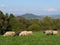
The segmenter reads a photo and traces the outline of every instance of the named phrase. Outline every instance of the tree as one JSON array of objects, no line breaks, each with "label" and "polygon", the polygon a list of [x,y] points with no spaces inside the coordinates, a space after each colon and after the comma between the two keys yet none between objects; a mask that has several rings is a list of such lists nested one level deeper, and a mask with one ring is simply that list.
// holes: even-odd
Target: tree
[{"label": "tree", "polygon": [[5,15],[6,20],[7,19],[9,18],[9,14],[7,12]]},{"label": "tree", "polygon": [[15,17],[14,14],[10,13],[9,19],[10,18],[14,18]]},{"label": "tree", "polygon": [[47,24],[51,23],[52,22],[52,18],[47,16],[43,18],[43,22]]},{"label": "tree", "polygon": [[30,24],[35,24],[33,23],[38,24],[40,23],[40,20],[38,19],[30,19],[29,22],[30,20]]},{"label": "tree", "polygon": [[20,16],[18,21],[24,26],[24,30],[28,28],[30,25],[30,24],[29,20],[25,19],[25,18]]},{"label": "tree", "polygon": [[0,19],[4,18],[4,15],[2,11],[0,11]]},{"label": "tree", "polygon": [[28,29],[28,30],[35,31],[40,31],[40,26],[37,24],[33,24],[29,26]]},{"label": "tree", "polygon": [[5,24],[3,23],[5,23],[5,19],[4,15],[2,11],[0,11],[0,34],[3,34],[4,32],[4,28],[3,28]]},{"label": "tree", "polygon": [[19,30],[24,28],[24,26],[23,25],[18,22],[20,21],[18,21],[14,18],[10,18],[9,24],[11,25],[12,31],[19,31]]},{"label": "tree", "polygon": [[[42,21],[43,29],[46,29],[44,30],[48,29],[52,29],[52,23],[53,21],[51,17],[45,16],[47,17],[44,17]],[[45,27],[44,28],[44,26],[45,26]]]}]

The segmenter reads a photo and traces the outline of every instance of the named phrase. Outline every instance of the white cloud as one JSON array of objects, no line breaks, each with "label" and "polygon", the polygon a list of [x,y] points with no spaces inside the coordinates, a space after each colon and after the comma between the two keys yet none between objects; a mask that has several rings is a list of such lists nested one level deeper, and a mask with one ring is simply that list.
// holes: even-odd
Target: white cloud
[{"label": "white cloud", "polygon": [[58,10],[54,8],[48,8],[46,9],[42,9],[42,11],[47,12],[54,12]]},{"label": "white cloud", "polygon": [[0,7],[5,7],[6,5],[5,4],[1,4]]},{"label": "white cloud", "polygon": [[54,8],[50,8],[46,10],[49,12],[54,12],[58,10]]}]

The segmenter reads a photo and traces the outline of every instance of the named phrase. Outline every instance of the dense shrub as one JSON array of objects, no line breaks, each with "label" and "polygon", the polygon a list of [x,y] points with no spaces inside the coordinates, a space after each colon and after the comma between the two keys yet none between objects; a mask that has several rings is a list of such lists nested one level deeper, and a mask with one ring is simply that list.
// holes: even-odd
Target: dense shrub
[{"label": "dense shrub", "polygon": [[17,31],[24,28],[24,26],[18,22],[15,18],[11,18],[10,20],[10,24],[12,29],[12,31]]},{"label": "dense shrub", "polygon": [[28,29],[28,30],[35,31],[39,31],[40,30],[40,26],[37,24],[33,24],[29,26]]}]

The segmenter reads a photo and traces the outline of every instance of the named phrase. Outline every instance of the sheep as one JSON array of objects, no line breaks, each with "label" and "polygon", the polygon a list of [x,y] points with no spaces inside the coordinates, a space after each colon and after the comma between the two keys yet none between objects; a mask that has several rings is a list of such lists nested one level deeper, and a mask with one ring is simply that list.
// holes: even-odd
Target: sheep
[{"label": "sheep", "polygon": [[27,34],[30,35],[32,34],[32,31],[28,31]]},{"label": "sheep", "polygon": [[14,36],[15,34],[15,32],[13,31],[8,31],[2,36],[6,37],[4,36]]},{"label": "sheep", "polygon": [[27,35],[27,31],[21,31],[23,32],[19,33],[19,36],[21,36],[24,35],[22,36]]},{"label": "sheep", "polygon": [[47,30],[43,32],[47,35],[52,35],[53,34],[52,30]]},{"label": "sheep", "polygon": [[53,31],[53,35],[57,35],[58,33],[58,31]]},{"label": "sheep", "polygon": [[58,31],[52,30],[47,30],[43,32],[47,35],[57,35],[58,33]]},{"label": "sheep", "polygon": [[18,35],[20,36],[24,36],[33,34],[32,33],[32,31],[23,31]]}]

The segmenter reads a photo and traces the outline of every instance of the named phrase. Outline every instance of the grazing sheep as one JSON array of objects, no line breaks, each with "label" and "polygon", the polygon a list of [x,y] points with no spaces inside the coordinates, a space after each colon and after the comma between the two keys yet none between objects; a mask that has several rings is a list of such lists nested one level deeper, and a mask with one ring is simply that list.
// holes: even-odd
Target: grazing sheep
[{"label": "grazing sheep", "polygon": [[52,30],[46,30],[44,33],[47,35],[52,35],[53,34]]},{"label": "grazing sheep", "polygon": [[22,36],[27,35],[27,31],[21,31],[23,32],[19,33],[19,36],[21,36],[24,35]]},{"label": "grazing sheep", "polygon": [[20,36],[24,36],[33,34],[32,33],[32,31],[23,31],[18,35]]},{"label": "grazing sheep", "polygon": [[53,31],[53,35],[57,35],[58,33],[58,31]]},{"label": "grazing sheep", "polygon": [[15,32],[13,31],[9,31],[7,32],[2,36],[14,36],[15,34]]},{"label": "grazing sheep", "polygon": [[32,34],[32,31],[28,31],[27,34],[30,35]]}]

